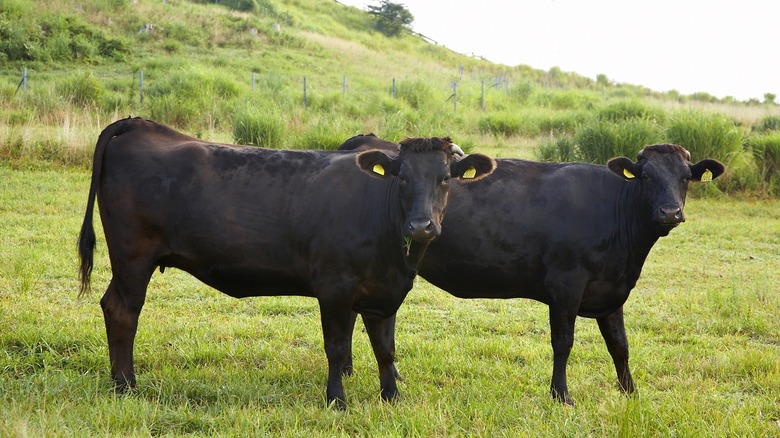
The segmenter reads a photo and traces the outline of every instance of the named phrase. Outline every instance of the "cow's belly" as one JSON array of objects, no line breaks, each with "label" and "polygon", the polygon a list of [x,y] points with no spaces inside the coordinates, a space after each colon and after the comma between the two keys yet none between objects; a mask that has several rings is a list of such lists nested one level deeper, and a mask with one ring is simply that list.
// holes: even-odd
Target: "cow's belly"
[{"label": "cow's belly", "polygon": [[631,288],[627,287],[625,282],[620,281],[616,282],[612,281],[596,280],[590,282],[585,289],[578,311],[579,316],[594,318],[609,315],[619,309],[626,301],[629,295]]},{"label": "cow's belly", "polygon": [[289,295],[314,296],[311,291],[306,281],[294,273],[289,271],[271,267],[214,265],[194,262],[178,258],[168,258],[160,261],[160,266],[169,266],[181,269],[189,273],[204,283],[228,295],[238,298],[253,296],[266,296]]}]

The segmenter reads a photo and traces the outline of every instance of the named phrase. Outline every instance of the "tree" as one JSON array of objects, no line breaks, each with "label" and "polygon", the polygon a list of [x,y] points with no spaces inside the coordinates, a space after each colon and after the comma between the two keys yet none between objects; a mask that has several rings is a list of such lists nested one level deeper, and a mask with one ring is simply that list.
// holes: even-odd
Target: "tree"
[{"label": "tree", "polygon": [[401,33],[402,30],[409,28],[414,19],[413,15],[406,8],[403,4],[395,3],[385,0],[381,0],[379,6],[368,6],[368,12],[377,17],[377,29],[384,34],[388,36],[395,36]]},{"label": "tree", "polygon": [[775,103],[776,95],[768,92],[764,94],[764,103],[767,104],[773,104]]}]

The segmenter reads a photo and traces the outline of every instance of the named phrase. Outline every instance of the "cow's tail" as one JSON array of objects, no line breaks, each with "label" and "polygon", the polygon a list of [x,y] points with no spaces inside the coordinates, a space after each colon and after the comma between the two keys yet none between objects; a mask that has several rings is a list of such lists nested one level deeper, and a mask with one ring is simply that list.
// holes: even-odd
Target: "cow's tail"
[{"label": "cow's tail", "polygon": [[78,249],[80,260],[80,297],[90,289],[90,279],[93,268],[93,257],[96,244],[96,238],[93,223],[93,213],[97,190],[102,170],[103,159],[108,142],[114,137],[131,130],[133,120],[129,118],[117,121],[105,128],[99,136],[94,151],[92,175],[85,214],[78,240]]}]

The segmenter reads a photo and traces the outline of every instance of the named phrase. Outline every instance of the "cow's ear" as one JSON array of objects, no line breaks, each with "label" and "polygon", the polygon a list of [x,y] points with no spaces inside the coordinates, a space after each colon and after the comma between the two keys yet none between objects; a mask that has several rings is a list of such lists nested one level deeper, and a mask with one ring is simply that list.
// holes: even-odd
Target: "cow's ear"
[{"label": "cow's ear", "polygon": [[692,175],[692,180],[694,181],[707,182],[720,176],[725,172],[725,165],[716,160],[710,159],[704,159],[697,163],[689,165]]},{"label": "cow's ear", "polygon": [[470,154],[458,160],[453,160],[450,167],[452,177],[458,178],[463,182],[469,182],[478,180],[492,173],[496,167],[496,163],[494,159],[482,154]]},{"label": "cow's ear", "polygon": [[641,172],[641,168],[627,157],[618,157],[608,160],[607,166],[611,171],[622,178],[627,181],[632,181],[639,177]]},{"label": "cow's ear", "polygon": [[378,150],[368,150],[360,153],[356,155],[356,163],[361,170],[370,175],[377,178],[385,178],[393,176],[397,176],[400,169],[400,160],[389,157],[384,153]]}]

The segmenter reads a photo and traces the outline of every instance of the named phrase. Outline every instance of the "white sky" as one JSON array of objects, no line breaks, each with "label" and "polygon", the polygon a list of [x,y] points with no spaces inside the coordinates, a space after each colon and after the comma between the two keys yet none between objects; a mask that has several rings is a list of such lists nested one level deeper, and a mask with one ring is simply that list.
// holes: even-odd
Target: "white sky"
[{"label": "white sky", "polygon": [[[556,65],[562,70],[593,78],[603,73],[612,81],[645,86],[656,91],[676,90],[684,94],[706,92],[719,98],[732,96],[739,100],[754,98],[763,101],[764,93],[770,92],[780,97],[780,0],[421,0],[390,0],[404,5],[414,16],[412,29],[457,52],[481,56],[493,62],[513,66],[523,64],[545,71]],[[379,0],[338,0],[363,10],[368,5],[379,5]]]}]

